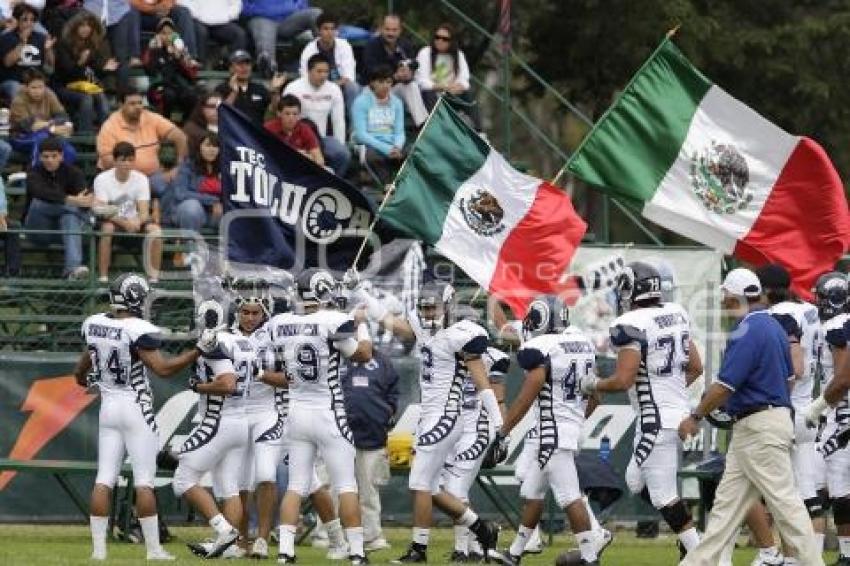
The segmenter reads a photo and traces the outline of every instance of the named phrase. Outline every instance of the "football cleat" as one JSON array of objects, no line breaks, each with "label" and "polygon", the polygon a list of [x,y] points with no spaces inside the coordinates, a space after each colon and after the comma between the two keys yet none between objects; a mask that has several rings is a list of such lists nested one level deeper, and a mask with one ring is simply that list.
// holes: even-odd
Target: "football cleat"
[{"label": "football cleat", "polygon": [[597,532],[598,544],[597,551],[597,555],[600,559],[603,553],[610,545],[613,542],[614,536],[612,532],[606,529],[602,529],[601,532]]},{"label": "football cleat", "polygon": [[523,557],[511,554],[509,549],[505,549],[504,551],[500,552],[493,550],[490,551],[488,555],[491,561],[504,566],[519,566]]},{"label": "football cleat", "polygon": [[850,557],[839,555],[838,560],[831,566],[850,566]]},{"label": "football cleat", "polygon": [[266,540],[262,538],[256,538],[251,548],[250,557],[258,559],[268,559],[268,544]]},{"label": "football cleat", "polygon": [[347,559],[349,556],[349,545],[343,540],[340,544],[336,545],[331,545],[328,547],[328,551],[326,555],[326,559],[334,561]]},{"label": "football cleat", "polygon": [[247,552],[237,544],[231,544],[220,556],[221,558],[226,559],[241,559],[247,557]]},{"label": "football cleat", "polygon": [[208,559],[212,558],[216,558],[220,556],[232,545],[237,541],[239,534],[235,528],[231,528],[231,530],[225,533],[220,533],[214,541],[212,546],[204,557]]},{"label": "football cleat", "polygon": [[191,543],[187,543],[187,546],[192,553],[197,556],[204,558],[212,547],[213,547],[214,541],[213,539],[208,539],[201,542]]},{"label": "football cleat", "polygon": [[781,566],[785,562],[784,557],[778,549],[774,548],[769,550],[765,549],[761,549],[755,559],[751,562],[751,566]]},{"label": "football cleat", "polygon": [[151,561],[172,561],[176,560],[176,557],[167,552],[164,548],[160,547],[158,549],[148,552],[146,556],[146,560]]},{"label": "football cleat", "polygon": [[278,556],[277,562],[280,564],[296,564],[296,558],[297,557],[281,553]]},{"label": "football cleat", "polygon": [[358,566],[365,565],[369,564],[369,560],[366,556],[356,555],[352,555],[348,557],[350,562],[353,566]]},{"label": "football cleat", "polygon": [[378,551],[386,549],[391,548],[391,544],[383,537],[379,537],[379,538],[366,542],[364,546],[365,550],[368,552]]},{"label": "football cleat", "polygon": [[449,562],[454,563],[465,563],[469,562],[469,555],[461,551],[454,550],[450,556]]},{"label": "football cleat", "polygon": [[418,545],[414,543],[411,543],[406,553],[397,559],[391,561],[392,564],[415,563],[427,563],[427,547]]}]

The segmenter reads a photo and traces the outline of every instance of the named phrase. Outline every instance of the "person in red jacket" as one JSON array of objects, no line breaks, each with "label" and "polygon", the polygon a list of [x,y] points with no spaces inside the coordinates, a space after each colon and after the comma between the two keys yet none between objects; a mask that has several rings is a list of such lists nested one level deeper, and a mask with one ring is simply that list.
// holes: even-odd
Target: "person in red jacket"
[{"label": "person in red jacket", "polygon": [[324,166],[324,158],[320,148],[318,137],[313,128],[306,121],[301,119],[301,102],[295,95],[284,95],[278,103],[277,108],[277,118],[268,121],[264,124],[265,128],[279,139],[308,157],[320,166]]}]

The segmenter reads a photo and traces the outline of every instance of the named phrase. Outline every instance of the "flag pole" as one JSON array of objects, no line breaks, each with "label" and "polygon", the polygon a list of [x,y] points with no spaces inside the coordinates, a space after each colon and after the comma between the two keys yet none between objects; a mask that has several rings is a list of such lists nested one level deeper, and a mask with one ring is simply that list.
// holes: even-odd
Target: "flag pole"
[{"label": "flag pole", "polygon": [[383,199],[367,232],[364,236],[358,251],[354,259],[351,268],[355,269],[365,249],[366,244],[370,237],[390,196],[395,193],[396,181],[405,169],[420,139],[440,105],[443,104],[443,96],[440,96],[437,102],[420,129],[408,154],[398,171],[393,182],[389,184],[389,188],[386,192]]}]

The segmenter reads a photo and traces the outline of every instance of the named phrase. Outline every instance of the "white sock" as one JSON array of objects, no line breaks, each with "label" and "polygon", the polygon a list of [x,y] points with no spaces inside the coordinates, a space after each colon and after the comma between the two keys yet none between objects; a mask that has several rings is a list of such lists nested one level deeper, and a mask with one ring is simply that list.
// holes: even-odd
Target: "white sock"
[{"label": "white sock", "polygon": [[539,523],[536,525],[528,539],[528,544],[533,544],[540,545],[542,541],[540,537],[540,528]]},{"label": "white sock", "polygon": [[231,531],[233,527],[221,513],[219,513],[209,520],[209,525],[215,530],[217,534],[225,534]]},{"label": "white sock", "polygon": [[483,555],[483,549],[478,541],[475,537],[470,534],[469,539],[468,537],[469,543],[469,553],[473,554]]},{"label": "white sock", "polygon": [[109,519],[108,517],[90,516],[90,525],[93,547],[93,555],[98,556],[106,557],[106,539]]},{"label": "white sock", "polygon": [[160,547],[158,519],[157,515],[146,517],[142,517],[139,519],[147,552],[157,551]]},{"label": "white sock", "polygon": [[583,560],[590,562],[597,560],[597,549],[596,540],[592,532],[593,531],[583,531],[585,532],[576,533],[575,536],[578,543],[580,553]]},{"label": "white sock", "polygon": [[353,527],[345,529],[345,535],[348,541],[350,555],[365,556],[364,547],[364,541],[363,528],[362,527]]},{"label": "white sock", "polygon": [[454,530],[454,550],[468,555],[469,549],[469,532],[468,527],[461,525],[454,525],[453,532]]},{"label": "white sock", "polygon": [[509,549],[509,553],[514,556],[522,556],[522,555],[529,540],[535,529],[532,529],[520,524],[515,537]]},{"label": "white sock", "polygon": [[850,557],[850,536],[838,536],[839,551],[842,556]]},{"label": "white sock", "polygon": [[345,541],[343,530],[340,520],[338,518],[323,524],[328,535],[329,545],[331,547],[338,547],[343,545]]},{"label": "white sock", "polygon": [[824,550],[825,538],[825,534],[815,532],[815,539],[816,546],[819,554],[823,554]]},{"label": "white sock", "polygon": [[784,557],[784,559],[783,566],[800,566],[801,564],[797,558],[789,557]]},{"label": "white sock", "polygon": [[471,527],[478,519],[478,515],[470,508],[467,507],[464,512],[458,520],[459,523],[467,527]]},{"label": "white sock", "polygon": [[583,498],[588,515],[591,525],[591,530],[595,532],[601,531],[602,528],[595,515],[589,502],[589,500],[585,495]]},{"label": "white sock", "polygon": [[412,532],[412,541],[417,544],[425,546],[429,545],[429,537],[430,529],[426,528],[413,527]]},{"label": "white sock", "polygon": [[291,557],[295,557],[295,542],[296,526],[292,525],[279,525],[279,553],[287,555]]},{"label": "white sock", "polygon": [[698,545],[700,541],[700,537],[695,527],[690,528],[677,534],[679,539],[685,548],[688,553]]}]

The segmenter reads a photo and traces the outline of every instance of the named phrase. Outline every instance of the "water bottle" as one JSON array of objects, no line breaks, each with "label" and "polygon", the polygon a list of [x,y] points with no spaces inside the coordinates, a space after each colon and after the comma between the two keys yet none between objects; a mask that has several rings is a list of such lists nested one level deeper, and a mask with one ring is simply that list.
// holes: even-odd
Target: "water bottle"
[{"label": "water bottle", "polygon": [[611,454],[611,447],[610,438],[606,435],[600,439],[599,450],[599,458],[601,461],[606,463],[609,462]]}]

